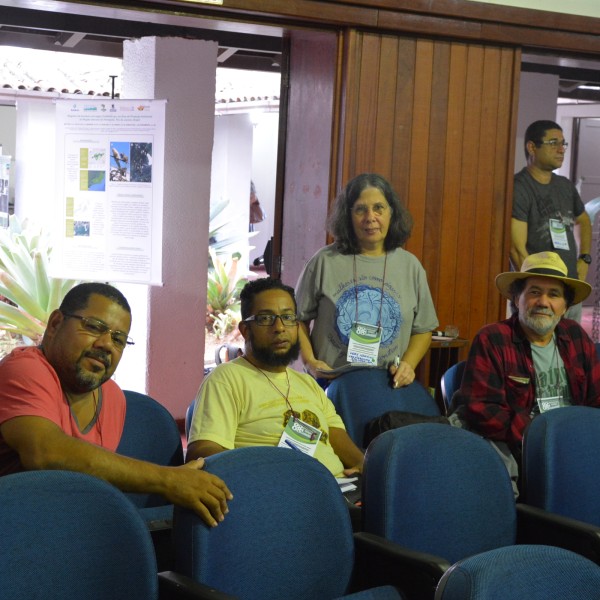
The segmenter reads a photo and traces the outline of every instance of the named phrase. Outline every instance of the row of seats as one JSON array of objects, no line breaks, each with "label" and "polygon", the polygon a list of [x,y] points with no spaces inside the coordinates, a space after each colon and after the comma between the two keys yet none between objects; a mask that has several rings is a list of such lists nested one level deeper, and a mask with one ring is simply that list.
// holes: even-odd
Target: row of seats
[{"label": "row of seats", "polygon": [[[488,444],[471,433],[438,424],[421,424],[384,433],[369,446],[365,468],[365,532],[353,534],[346,505],[333,477],[320,463],[302,454],[271,447],[246,448],[217,454],[207,460],[207,469],[227,481],[235,496],[228,517],[216,528],[209,528],[193,512],[175,507],[173,528],[174,569],[158,574],[149,531],[135,506],[117,489],[91,476],[68,472],[26,472],[0,478],[0,503],[3,507],[4,525],[0,545],[0,599],[18,600],[39,597],[49,600],[124,598],[143,599],[199,598],[259,600],[351,598],[357,600],[436,598],[440,600],[487,598],[543,600],[554,596],[566,600],[600,598],[600,567],[579,554],[547,545],[512,545],[517,541],[537,541],[533,529],[545,531],[555,519],[537,508],[524,511],[542,520],[529,531],[529,540],[517,537],[523,515],[518,518],[508,478],[500,460]],[[458,471],[447,464],[455,462],[463,466]],[[467,456],[476,456],[476,465],[470,465]],[[427,464],[417,465],[423,455]],[[449,480],[460,474],[464,480]]]},{"label": "row of seats", "polygon": [[[553,546],[563,546],[600,563],[600,514],[596,481],[590,482],[600,431],[600,412],[590,408],[570,407],[536,417],[525,439],[525,499],[536,506],[515,503],[505,467],[490,445],[474,434],[445,425],[425,423],[383,433],[367,449],[363,486],[363,531],[353,534],[346,505],[331,474],[319,463],[300,454],[276,448],[255,448],[226,452],[207,459],[207,468],[227,481],[235,496],[229,516],[216,530],[209,529],[191,512],[176,508],[171,532],[173,509],[160,497],[127,494],[135,513],[146,522],[145,535],[155,537],[150,572],[174,569],[158,578],[164,590],[189,590],[192,580],[225,592],[229,598],[335,598],[349,591],[364,590],[358,598],[399,598],[394,588],[400,589],[408,599],[464,597],[446,595],[458,585],[447,583],[454,577],[476,589],[478,584],[492,586],[494,565],[516,562],[508,572],[526,576],[517,567],[519,553],[531,553],[531,565],[544,555],[552,566],[557,559],[597,577],[597,571],[581,556],[569,556]],[[127,392],[127,420],[119,453],[163,464],[177,465],[183,462],[180,434],[169,412],[146,395]],[[69,519],[72,487],[55,483],[46,487],[62,500],[62,508]],[[48,522],[32,521],[39,532],[61,526],[53,515]],[[93,515],[103,501],[88,493],[87,508]],[[381,402],[372,387],[364,392],[365,405]],[[34,565],[13,555],[5,573],[12,573],[15,564]],[[544,597],[541,582],[525,595],[533,599]],[[554,596],[564,598],[595,598],[572,587],[573,594]],[[555,576],[564,569],[552,568],[547,580],[558,586]],[[23,506],[24,514],[38,515],[42,508]],[[570,489],[577,493],[566,509],[564,500]],[[568,444],[574,441],[588,445],[576,451]],[[94,529],[81,526],[85,539]],[[29,545],[25,535],[21,545],[26,553]],[[422,401],[434,399],[423,389]],[[558,491],[546,494],[559,481]],[[0,547],[0,557],[10,555]],[[528,549],[528,543],[544,545]],[[201,586],[193,593],[206,593]]]}]

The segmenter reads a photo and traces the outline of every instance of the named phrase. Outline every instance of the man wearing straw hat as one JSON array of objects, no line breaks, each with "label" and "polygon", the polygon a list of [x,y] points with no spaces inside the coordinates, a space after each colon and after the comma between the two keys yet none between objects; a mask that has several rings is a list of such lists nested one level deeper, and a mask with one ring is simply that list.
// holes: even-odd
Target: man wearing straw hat
[{"label": "man wearing straw hat", "polygon": [[513,469],[511,474],[516,482],[514,457],[519,461],[524,429],[536,414],[568,405],[600,406],[600,363],[597,358],[594,344],[579,324],[563,317],[569,307],[584,300],[593,290],[588,283],[567,276],[567,266],[555,252],[541,252],[527,256],[519,272],[506,272],[497,276],[495,282],[498,289],[511,303],[512,315],[509,319],[483,327],[475,337],[467,361],[461,386],[453,397],[450,420],[452,424],[464,427],[492,441]]}]

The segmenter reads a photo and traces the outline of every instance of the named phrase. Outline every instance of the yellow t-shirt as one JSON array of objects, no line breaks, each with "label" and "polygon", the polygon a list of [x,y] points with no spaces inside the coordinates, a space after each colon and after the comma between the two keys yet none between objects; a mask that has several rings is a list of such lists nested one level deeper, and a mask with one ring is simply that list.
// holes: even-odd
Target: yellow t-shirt
[{"label": "yellow t-shirt", "polygon": [[[287,392],[287,380],[286,373],[261,372],[242,357],[218,366],[204,381],[198,393],[189,435],[189,443],[201,440],[212,441],[228,449],[257,446],[277,446],[290,415],[290,409],[284,398]],[[290,384],[288,401],[298,418],[321,430],[322,434],[314,456],[336,476],[342,475],[344,467],[329,443],[329,427],[345,429],[342,419],[337,414],[333,405],[313,378],[288,368],[287,373]]]}]

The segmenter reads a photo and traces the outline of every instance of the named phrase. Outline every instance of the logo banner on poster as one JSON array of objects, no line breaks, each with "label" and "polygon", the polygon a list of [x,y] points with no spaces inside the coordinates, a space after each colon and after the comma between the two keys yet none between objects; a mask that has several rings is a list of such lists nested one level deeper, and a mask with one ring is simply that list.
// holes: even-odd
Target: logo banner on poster
[{"label": "logo banner on poster", "polygon": [[162,226],[165,118],[166,100],[127,100],[103,99],[56,100],[57,171],[55,221],[53,225],[53,248],[49,273],[56,277],[101,281],[141,283],[155,285],[162,285]]}]

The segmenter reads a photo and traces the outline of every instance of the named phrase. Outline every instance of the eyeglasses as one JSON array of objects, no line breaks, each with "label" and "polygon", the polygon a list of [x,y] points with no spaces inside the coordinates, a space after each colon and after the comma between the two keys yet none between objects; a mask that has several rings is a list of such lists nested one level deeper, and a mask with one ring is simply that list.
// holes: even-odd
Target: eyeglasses
[{"label": "eyeglasses", "polygon": [[354,205],[351,210],[352,214],[359,217],[365,216],[368,212],[370,208],[375,215],[381,216],[390,206],[385,204],[380,203],[376,203],[370,207],[362,204]]},{"label": "eyeglasses", "polygon": [[110,332],[111,340],[116,348],[121,351],[128,345],[133,345],[134,341],[126,334],[124,332],[111,330],[106,324],[101,321],[94,318],[80,316],[75,314],[63,313],[64,317],[79,319],[81,322],[83,329],[95,337],[100,337]]},{"label": "eyeglasses", "polygon": [[244,322],[254,321],[257,325],[267,327],[273,326],[278,318],[279,318],[285,327],[292,327],[296,325],[298,321],[297,319],[297,315],[291,313],[287,314],[283,314],[279,315],[275,314],[260,314],[251,316],[244,320]]},{"label": "eyeglasses", "polygon": [[561,140],[554,139],[550,140],[542,141],[540,145],[546,145],[550,146],[555,149],[559,147],[560,146],[565,149],[567,149],[569,144],[565,140]]}]

